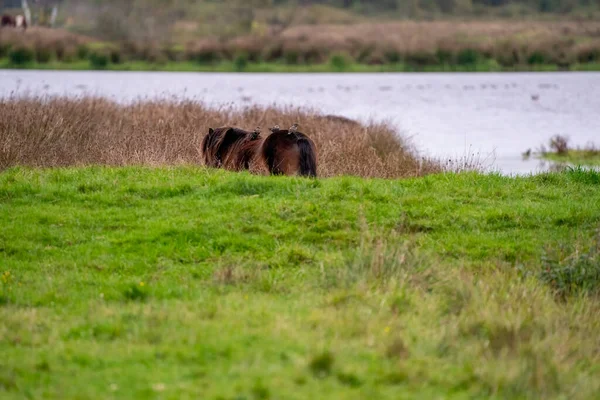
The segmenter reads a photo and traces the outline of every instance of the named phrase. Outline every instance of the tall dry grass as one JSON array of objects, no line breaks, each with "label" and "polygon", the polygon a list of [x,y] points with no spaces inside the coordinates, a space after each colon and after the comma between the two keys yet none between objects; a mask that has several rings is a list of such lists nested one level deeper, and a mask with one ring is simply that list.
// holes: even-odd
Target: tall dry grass
[{"label": "tall dry grass", "polygon": [[[109,165],[154,165],[201,164],[200,144],[209,127],[228,125],[250,129],[257,126],[265,128],[278,124],[285,127],[297,121],[301,130],[313,139],[318,149],[318,172],[320,176],[350,175],[387,178],[412,177],[442,171],[440,163],[418,157],[415,153],[392,128],[384,124],[364,125],[338,117],[326,116],[310,111],[253,107],[240,111],[229,108],[217,110],[207,108],[198,102],[171,100],[147,101],[124,105],[100,98],[88,97],[75,99],[63,98],[9,98],[0,100],[0,169],[18,165],[43,167],[73,166],[94,164]],[[259,166],[254,172],[264,171]]]}]

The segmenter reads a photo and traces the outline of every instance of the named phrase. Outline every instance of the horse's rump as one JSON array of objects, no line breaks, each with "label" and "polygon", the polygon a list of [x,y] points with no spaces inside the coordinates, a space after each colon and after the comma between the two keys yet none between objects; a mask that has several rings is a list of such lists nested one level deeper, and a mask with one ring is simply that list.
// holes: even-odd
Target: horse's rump
[{"label": "horse's rump", "polygon": [[271,174],[298,175],[316,177],[316,149],[314,144],[310,138],[302,133],[298,132],[290,133],[286,130],[275,132],[265,139],[262,149],[262,156]]}]

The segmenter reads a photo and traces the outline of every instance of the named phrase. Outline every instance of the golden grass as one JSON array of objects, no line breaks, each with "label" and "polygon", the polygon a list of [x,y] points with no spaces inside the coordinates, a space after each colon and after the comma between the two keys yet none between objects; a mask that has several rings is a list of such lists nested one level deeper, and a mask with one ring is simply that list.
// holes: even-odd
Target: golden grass
[{"label": "golden grass", "polygon": [[[278,124],[285,127],[296,121],[300,123],[300,130],[310,136],[317,146],[319,176],[350,175],[387,178],[412,177],[442,171],[439,163],[418,157],[415,153],[392,128],[384,124],[372,124],[366,125],[309,111],[253,107],[240,111],[228,108],[216,110],[191,101],[160,100],[123,105],[104,99],[90,97],[77,99],[57,98],[13,98],[0,100],[0,169],[18,165],[53,167],[96,164],[109,165],[156,165],[201,164],[201,142],[209,127],[228,125],[251,129],[258,126],[265,128]],[[256,167],[255,172],[265,171],[260,167]]]}]

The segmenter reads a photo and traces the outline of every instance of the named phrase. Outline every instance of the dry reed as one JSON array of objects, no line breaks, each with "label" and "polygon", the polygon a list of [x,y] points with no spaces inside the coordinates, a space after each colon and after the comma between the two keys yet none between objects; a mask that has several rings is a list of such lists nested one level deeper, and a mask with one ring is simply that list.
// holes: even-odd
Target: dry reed
[{"label": "dry reed", "polygon": [[338,117],[326,116],[310,111],[253,107],[238,111],[231,109],[210,109],[197,102],[185,100],[165,100],[147,101],[124,105],[100,98],[88,97],[74,99],[29,97],[0,99],[0,169],[18,165],[41,167],[53,167],[97,164],[106,165],[156,165],[201,164],[200,144],[209,127],[228,125],[250,129],[256,126],[268,127],[276,124],[287,126],[298,120],[301,130],[314,140],[318,149],[318,171],[320,176],[350,175],[387,178],[412,177],[441,171],[440,163],[418,157],[394,130],[385,124],[364,125]]}]

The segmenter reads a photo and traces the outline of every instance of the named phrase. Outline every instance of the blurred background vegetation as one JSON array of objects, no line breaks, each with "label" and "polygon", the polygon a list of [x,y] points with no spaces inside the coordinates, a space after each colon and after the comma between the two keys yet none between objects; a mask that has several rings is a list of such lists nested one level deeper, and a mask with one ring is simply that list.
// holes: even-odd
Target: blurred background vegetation
[{"label": "blurred background vegetation", "polygon": [[34,27],[25,36],[3,29],[0,33],[0,59],[8,60],[5,65],[23,65],[29,62],[67,62],[86,60],[96,69],[133,60],[160,64],[183,61],[204,64],[228,62],[236,69],[242,70],[252,63],[277,63],[289,65],[329,64],[334,70],[344,70],[350,64],[371,65],[401,64],[417,69],[443,65],[484,65],[483,69],[498,69],[524,66],[553,65],[563,69],[575,65],[599,63],[600,56],[600,0],[24,0],[0,0],[4,12],[19,13],[26,2]]},{"label": "blurred background vegetation", "polygon": [[[43,23],[48,20],[54,5],[58,8],[57,23],[80,32],[109,39],[144,39],[162,37],[168,33],[173,34],[180,39],[186,39],[190,36],[224,36],[245,34],[255,31],[279,29],[292,25],[335,23],[351,24],[368,20],[392,20],[403,19],[424,20],[458,18],[480,19],[499,18],[559,18],[567,16],[592,19],[600,15],[600,0],[29,0],[30,7],[45,9],[40,14]],[[23,0],[3,0],[7,6],[20,6]]]}]

